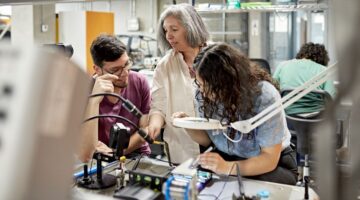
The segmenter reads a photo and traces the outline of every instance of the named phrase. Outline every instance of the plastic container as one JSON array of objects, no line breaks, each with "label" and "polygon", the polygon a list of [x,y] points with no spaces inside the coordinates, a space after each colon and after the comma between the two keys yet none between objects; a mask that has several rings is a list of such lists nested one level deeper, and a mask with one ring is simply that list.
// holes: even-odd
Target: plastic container
[{"label": "plastic container", "polygon": [[240,0],[227,0],[227,9],[240,9],[241,7],[241,5]]}]

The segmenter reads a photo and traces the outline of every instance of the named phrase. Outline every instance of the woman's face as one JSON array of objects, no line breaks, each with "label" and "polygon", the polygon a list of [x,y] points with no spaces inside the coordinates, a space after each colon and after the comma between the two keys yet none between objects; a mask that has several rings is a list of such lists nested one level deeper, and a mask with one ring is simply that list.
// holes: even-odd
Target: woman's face
[{"label": "woman's face", "polygon": [[189,47],[189,45],[186,40],[186,31],[182,24],[180,23],[178,19],[173,16],[170,16],[164,19],[163,27],[166,37],[166,39],[174,50],[177,51],[182,51],[187,48]]}]

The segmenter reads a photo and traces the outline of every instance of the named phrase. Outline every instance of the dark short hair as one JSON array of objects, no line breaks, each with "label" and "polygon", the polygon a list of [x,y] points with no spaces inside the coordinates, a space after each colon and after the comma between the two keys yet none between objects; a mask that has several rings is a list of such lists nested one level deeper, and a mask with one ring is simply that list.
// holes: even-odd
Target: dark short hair
[{"label": "dark short hair", "polygon": [[126,51],[126,47],[120,40],[115,37],[117,36],[106,34],[101,34],[93,41],[90,50],[93,61],[95,65],[102,68],[104,63],[103,64],[104,61],[109,62],[115,61],[121,57]]},{"label": "dark short hair", "polygon": [[310,42],[303,45],[298,53],[297,52],[296,59],[309,59],[317,63],[322,65],[327,66],[328,62],[329,62],[329,58],[327,50],[326,50],[324,45],[320,44],[317,44]]}]

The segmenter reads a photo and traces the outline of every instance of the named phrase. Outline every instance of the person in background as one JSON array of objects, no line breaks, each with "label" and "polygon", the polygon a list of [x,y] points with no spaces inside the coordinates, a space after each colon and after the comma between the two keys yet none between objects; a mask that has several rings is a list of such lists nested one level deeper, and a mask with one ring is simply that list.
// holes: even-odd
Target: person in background
[{"label": "person in background", "polygon": [[153,84],[151,89],[152,99],[149,120],[148,133],[152,138],[156,138],[160,133],[162,127],[164,127],[163,138],[169,145],[171,161],[175,163],[180,163],[192,157],[196,157],[199,153],[199,145],[193,141],[186,133],[184,129],[174,127],[171,122],[172,113],[179,111],[184,111],[190,116],[195,116],[195,107],[194,103],[195,89],[192,84],[195,76],[192,66],[194,60],[201,48],[205,46],[209,36],[209,34],[201,18],[194,8],[188,4],[178,4],[169,6],[160,16],[157,37],[158,43],[162,51],[167,53],[159,62],[154,73]]},{"label": "person in background", "polygon": [[[325,48],[323,44],[315,44],[310,42],[303,45],[297,55],[295,59],[281,63],[277,68],[273,74],[273,78],[278,81],[281,91],[287,89],[294,89],[302,85],[309,80],[324,70],[325,70],[327,65],[329,61],[328,53]],[[324,100],[318,97],[317,95],[309,93],[303,98],[291,105],[285,110],[288,115],[293,115],[305,113],[310,113],[317,112],[324,108]],[[335,98],[336,90],[333,84],[333,80],[328,80],[317,88],[317,90],[321,90],[327,92],[333,98]]]},{"label": "person in background", "polygon": [[[94,82],[92,94],[101,93],[115,93],[120,95],[129,100],[144,114],[148,113],[150,109],[150,88],[146,79],[143,75],[130,70],[132,62],[127,54],[125,45],[113,35],[100,35],[93,41],[90,49],[94,65],[95,75],[93,76]],[[121,123],[130,128],[132,134],[134,131],[134,127],[122,120],[114,118],[100,118],[84,123],[81,135],[81,143],[79,157],[81,161],[86,162],[91,158],[95,150],[106,153],[112,150],[107,145],[109,142],[109,137],[110,128],[117,122]],[[134,116],[124,108],[118,98],[109,96],[101,96],[89,99],[85,116],[86,118],[102,114],[110,114],[122,116],[128,119],[141,127],[147,126],[148,118],[145,114],[140,120]],[[148,144],[142,139],[140,135],[135,133],[131,135],[129,145],[124,153],[127,154],[138,149],[141,153],[150,154],[150,149]]]},{"label": "person in background", "polygon": [[[210,45],[202,50],[195,59],[194,67],[196,71],[196,85],[198,85],[198,93],[196,97],[199,113],[199,117],[219,120],[223,125],[228,125],[232,122],[249,119],[281,99],[280,95],[271,76],[257,65],[250,64],[250,60],[238,50],[225,43],[219,43]],[[229,174],[236,175],[236,169],[235,164],[238,164],[242,176],[267,181],[294,185],[297,180],[297,168],[295,151],[290,146],[290,133],[286,125],[285,114],[283,110],[247,134],[242,133],[230,127],[222,132],[218,130],[197,130],[187,129],[188,133],[194,141],[203,146],[208,146],[213,144],[218,152],[207,152],[200,155],[199,160],[201,167],[212,171],[218,174]],[[176,118],[188,116],[185,112],[177,112],[172,115]]]}]

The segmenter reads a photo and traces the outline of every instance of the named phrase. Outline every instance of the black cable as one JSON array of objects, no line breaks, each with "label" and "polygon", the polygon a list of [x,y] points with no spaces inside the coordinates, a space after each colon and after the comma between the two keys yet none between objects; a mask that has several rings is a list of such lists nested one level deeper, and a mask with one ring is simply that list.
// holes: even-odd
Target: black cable
[{"label": "black cable", "polygon": [[140,136],[144,139],[150,144],[152,144],[154,141],[146,132],[138,127],[135,123],[124,117],[117,115],[112,115],[108,114],[106,115],[98,115],[90,117],[84,120],[83,123],[84,123],[97,118],[102,118],[111,117],[123,120],[127,122],[133,126]]},{"label": "black cable", "polygon": [[164,140],[164,145],[168,159],[168,163],[171,168],[173,165],[172,161],[171,160],[170,154],[169,147],[168,143],[165,141]]},{"label": "black cable", "polygon": [[122,102],[122,104],[121,105],[127,110],[139,119],[140,119],[143,114],[132,102],[118,94],[112,93],[97,93],[89,96],[89,98],[101,96],[110,96],[115,97],[121,100]]},{"label": "black cable", "polygon": [[[115,97],[121,100],[122,102],[122,104],[121,105],[132,114],[138,118],[139,119],[141,118],[143,114],[132,102],[118,94],[112,93],[97,93],[89,96],[89,98],[101,96],[110,96]],[[136,124],[125,118],[117,115],[110,115],[107,117],[112,117],[124,120],[128,122],[132,125],[133,125],[136,130],[137,130],[139,135],[145,139],[148,143],[152,144],[154,141],[145,131],[139,128]],[[84,121],[85,122],[91,120],[91,118],[89,118]],[[106,116],[104,115],[97,115],[100,116]],[[96,116],[93,117],[96,118]]]},{"label": "black cable", "polygon": [[228,182],[229,182],[230,175],[233,169],[236,164],[236,162],[234,162],[229,172],[228,173],[227,179],[225,181],[225,183],[224,183],[222,188],[220,192],[216,197],[216,200],[219,199],[219,198],[223,192],[225,187],[227,183]]},{"label": "black cable", "polygon": [[140,154],[140,155],[136,160],[135,164],[133,165],[132,170],[136,170],[136,169],[138,166],[142,157],[143,157],[143,154]]},{"label": "black cable", "polygon": [[90,121],[97,118],[104,118],[111,117],[123,120],[127,122],[132,125],[135,129],[135,130],[139,130],[139,128],[135,123],[124,117],[117,115],[105,114],[107,115],[98,115],[90,117],[84,120],[83,123]]}]

